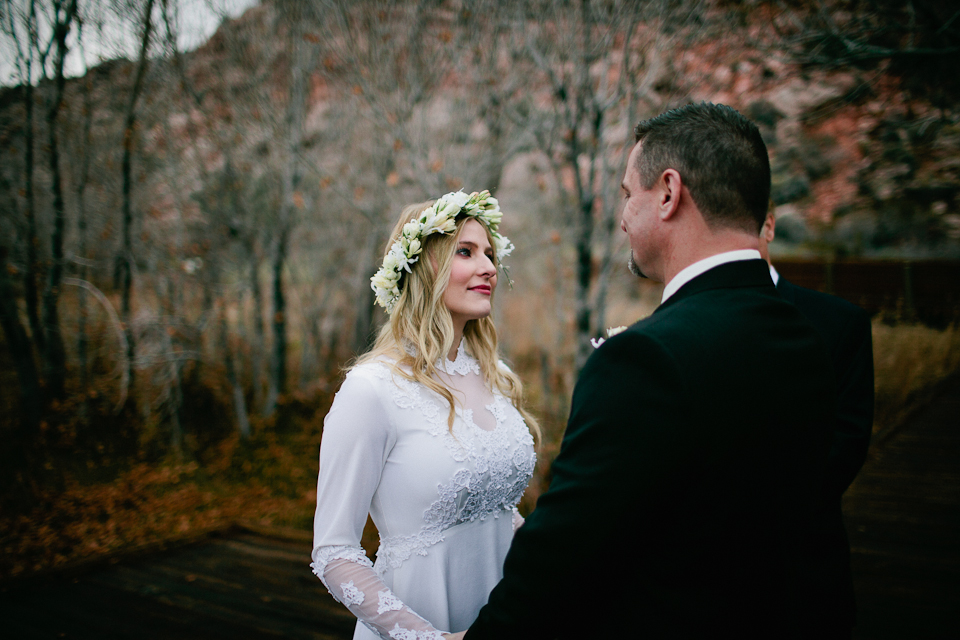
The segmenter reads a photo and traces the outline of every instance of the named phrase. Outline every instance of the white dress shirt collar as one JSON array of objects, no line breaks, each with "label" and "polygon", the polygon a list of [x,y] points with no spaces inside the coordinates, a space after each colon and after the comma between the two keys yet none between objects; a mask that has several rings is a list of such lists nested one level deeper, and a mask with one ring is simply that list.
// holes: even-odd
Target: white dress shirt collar
[{"label": "white dress shirt collar", "polygon": [[774,285],[777,286],[779,279],[779,274],[771,263],[769,267],[771,277]]},{"label": "white dress shirt collar", "polygon": [[689,265],[676,274],[665,287],[662,295],[661,304],[665,302],[685,284],[696,277],[717,266],[730,262],[758,259],[762,259],[759,251],[752,249],[746,249],[726,252],[714,255]]}]

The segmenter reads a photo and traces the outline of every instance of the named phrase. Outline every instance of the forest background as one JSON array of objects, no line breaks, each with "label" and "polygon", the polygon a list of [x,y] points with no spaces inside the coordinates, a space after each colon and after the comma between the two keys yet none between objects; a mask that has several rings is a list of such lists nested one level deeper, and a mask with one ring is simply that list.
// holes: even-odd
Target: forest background
[{"label": "forest background", "polygon": [[[317,451],[325,412],[348,364],[384,320],[368,285],[401,205],[453,191],[491,189],[505,212],[502,229],[519,247],[509,261],[514,287],[500,286],[495,312],[504,356],[525,381],[532,408],[545,424],[538,471],[521,507],[528,512],[548,482],[577,372],[605,327],[632,323],[655,309],[661,286],[632,278],[624,267],[629,248],[618,234],[619,188],[636,121],[693,100],[731,104],[758,123],[771,152],[778,231],[773,257],[960,259],[960,12],[950,1],[502,0],[269,0],[223,22],[197,50],[183,50],[184,6],[177,0],[2,0],[0,36],[14,82],[0,90],[0,434],[0,577],[12,577],[155,541],[196,534],[238,520],[309,529],[314,504]],[[874,318],[878,433],[891,428],[960,364],[960,333],[953,322],[930,327],[908,321],[893,308]],[[133,54],[115,55],[122,40]]]}]

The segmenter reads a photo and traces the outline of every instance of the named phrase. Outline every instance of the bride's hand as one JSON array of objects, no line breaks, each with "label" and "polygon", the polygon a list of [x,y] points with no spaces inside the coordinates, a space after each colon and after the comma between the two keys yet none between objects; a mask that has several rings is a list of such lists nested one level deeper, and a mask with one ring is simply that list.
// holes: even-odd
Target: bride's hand
[{"label": "bride's hand", "polygon": [[447,633],[441,634],[445,639],[454,640],[460,640],[464,637],[466,632],[464,630],[463,632],[453,633]]}]

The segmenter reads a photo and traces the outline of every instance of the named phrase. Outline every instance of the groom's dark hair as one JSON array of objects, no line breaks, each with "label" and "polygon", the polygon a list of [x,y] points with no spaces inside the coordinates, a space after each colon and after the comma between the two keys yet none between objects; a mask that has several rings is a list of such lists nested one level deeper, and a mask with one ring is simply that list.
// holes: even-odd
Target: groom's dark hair
[{"label": "groom's dark hair", "polygon": [[672,168],[677,171],[707,223],[712,227],[734,227],[759,235],[767,212],[770,193],[770,168],[767,150],[756,125],[729,106],[702,102],[677,108],[640,122],[635,129],[636,142],[643,142],[637,161],[642,187],[650,189],[666,169]]}]

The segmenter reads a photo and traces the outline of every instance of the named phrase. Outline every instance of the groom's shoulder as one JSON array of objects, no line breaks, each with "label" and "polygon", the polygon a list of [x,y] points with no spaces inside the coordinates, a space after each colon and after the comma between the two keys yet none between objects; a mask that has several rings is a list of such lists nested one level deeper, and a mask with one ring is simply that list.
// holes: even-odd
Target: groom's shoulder
[{"label": "groom's shoulder", "polygon": [[745,344],[765,343],[782,335],[796,336],[813,329],[795,306],[782,299],[771,283],[769,287],[740,287],[708,290],[668,301],[650,316],[634,324],[624,333],[648,338],[676,356],[683,354],[696,358],[704,351],[717,351]]},{"label": "groom's shoulder", "polygon": [[603,341],[588,359],[581,373],[580,379],[607,380],[615,378],[624,371],[635,371],[638,367],[646,369],[655,369],[666,375],[670,372],[679,372],[682,368],[681,362],[686,360],[687,345],[683,344],[685,331],[680,326],[655,316],[651,316],[640,320]]},{"label": "groom's shoulder", "polygon": [[811,320],[836,323],[851,322],[861,324],[869,324],[870,316],[864,309],[853,303],[834,295],[800,286],[788,281],[782,280],[777,289],[793,304]]}]

